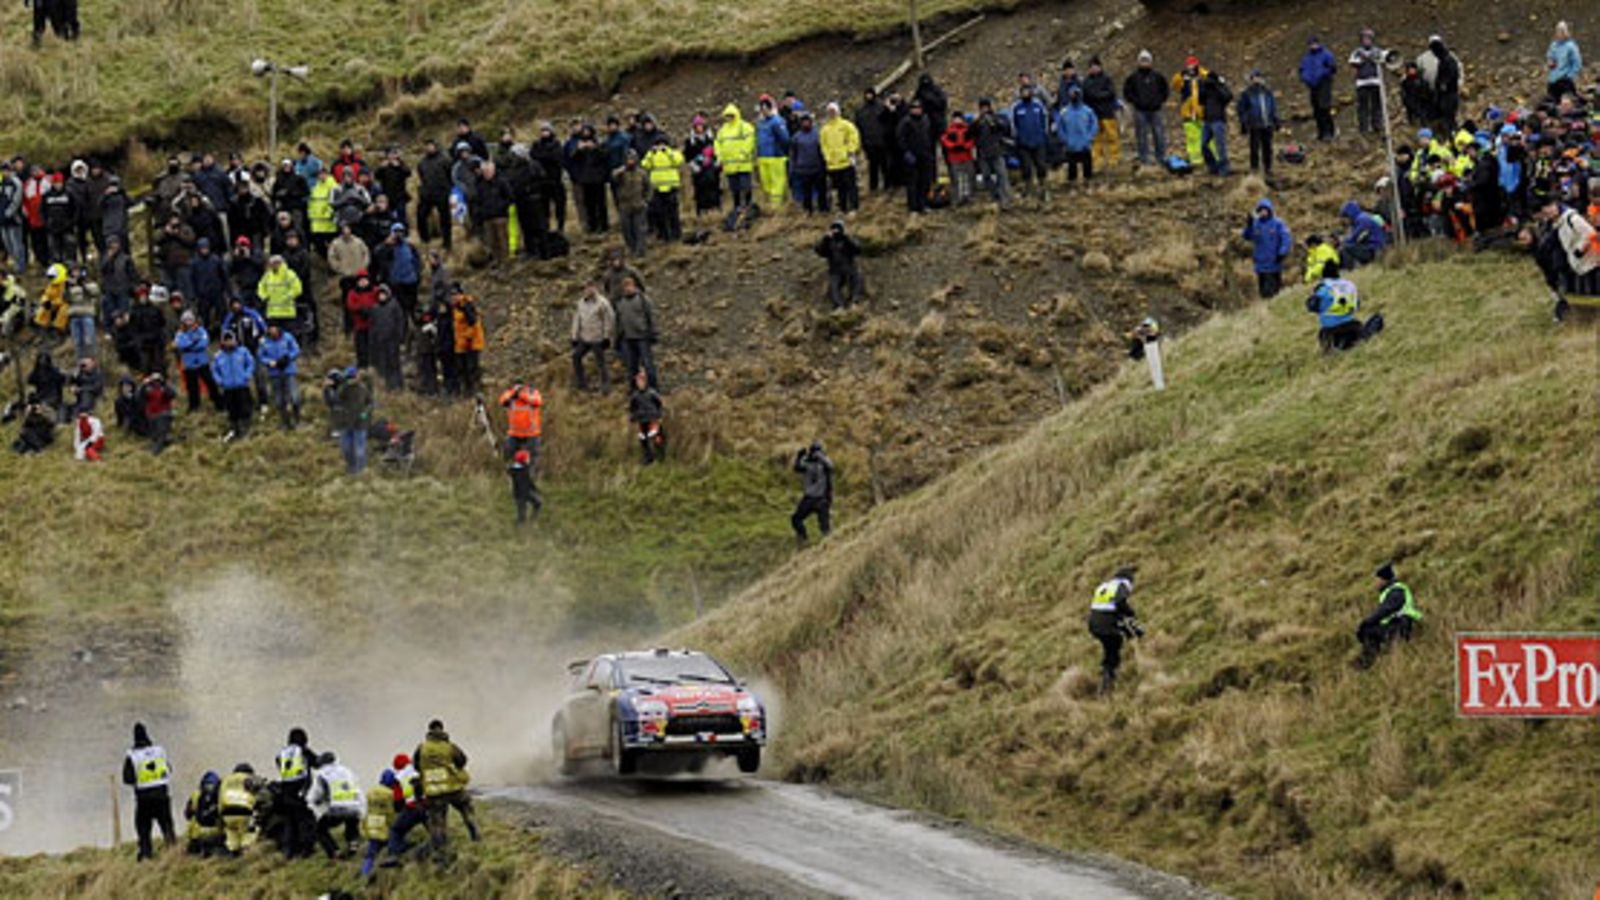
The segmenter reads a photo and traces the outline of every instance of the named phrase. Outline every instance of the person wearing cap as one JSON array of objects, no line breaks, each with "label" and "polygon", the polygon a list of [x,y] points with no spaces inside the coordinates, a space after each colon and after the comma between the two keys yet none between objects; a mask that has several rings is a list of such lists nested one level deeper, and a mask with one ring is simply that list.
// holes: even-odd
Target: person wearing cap
[{"label": "person wearing cap", "polygon": [[1261,69],[1253,69],[1249,75],[1249,84],[1239,97],[1236,106],[1236,113],[1242,130],[1249,139],[1251,172],[1261,171],[1266,178],[1271,178],[1273,161],[1273,136],[1281,123],[1275,96],[1265,82]]},{"label": "person wearing cap", "polygon": [[255,360],[251,351],[242,346],[236,334],[229,330],[223,332],[219,349],[210,362],[211,374],[221,392],[224,407],[228,415],[230,429],[224,437],[225,443],[243,439],[249,432],[253,410],[251,387],[256,370]]},{"label": "person wearing cap", "polygon": [[1338,64],[1333,55],[1322,43],[1318,36],[1314,35],[1308,39],[1306,52],[1302,55],[1298,69],[1299,78],[1306,87],[1316,123],[1318,140],[1329,141],[1335,139],[1337,133],[1334,121],[1332,87]]},{"label": "person wearing cap", "polygon": [[1355,665],[1359,669],[1370,668],[1386,645],[1397,639],[1407,641],[1412,638],[1423,617],[1410,587],[1398,579],[1393,562],[1379,566],[1374,575],[1379,584],[1378,608],[1362,620],[1355,635],[1363,650]]},{"label": "person wearing cap", "polygon": [[1136,571],[1135,567],[1125,566],[1118,569],[1110,579],[1100,584],[1094,592],[1087,621],[1088,630],[1102,645],[1100,693],[1107,696],[1114,690],[1118,671],[1120,667],[1122,646],[1126,638],[1142,637],[1143,633],[1130,602]]},{"label": "person wearing cap", "polygon": [[153,857],[152,832],[154,826],[159,826],[166,846],[170,848],[176,844],[177,838],[172,816],[169,786],[173,772],[166,750],[151,739],[143,722],[133,725],[133,745],[125,754],[121,775],[122,783],[133,788],[135,793],[135,826],[138,839],[138,859],[142,861]]},{"label": "person wearing cap", "polygon": [[795,533],[797,546],[803,548],[809,539],[806,527],[806,519],[815,514],[820,534],[825,538],[831,533],[831,507],[835,466],[826,454],[821,440],[814,440],[809,446],[797,452],[792,468],[801,477],[802,495],[791,518],[791,525]]},{"label": "person wearing cap", "polygon": [[[424,739],[415,749],[413,757],[422,780],[427,808],[428,830],[433,851],[437,854],[443,851],[447,843],[447,814],[452,809],[456,810],[466,826],[470,838],[474,843],[480,840],[479,830],[474,819],[471,799],[466,790],[471,778],[467,770],[468,758],[462,749],[452,741],[440,719],[430,720]],[[534,503],[537,512],[538,501],[536,493]]]},{"label": "person wearing cap", "polygon": [[759,141],[756,129],[751,123],[744,121],[736,104],[730,102],[724,108],[713,142],[715,156],[727,178],[727,184],[735,219],[753,203],[752,175],[756,162]]},{"label": "person wearing cap", "polygon": [[835,220],[830,227],[828,233],[820,239],[814,249],[816,254],[827,261],[829,298],[835,310],[846,308],[864,294],[864,284],[857,262],[860,251],[859,243],[847,234],[843,220]]},{"label": "person wearing cap", "polygon": [[564,233],[567,211],[567,190],[563,180],[564,160],[562,144],[557,138],[552,124],[546,121],[538,124],[539,136],[529,146],[530,162],[536,165],[539,181],[537,186],[538,204],[538,216],[543,224],[540,232]]},{"label": "person wearing cap", "polygon": [[784,119],[777,111],[772,98],[763,94],[758,105],[759,114],[755,125],[756,153],[761,189],[769,207],[774,210],[781,208],[788,190],[788,176],[787,165],[790,134]]},{"label": "person wearing cap", "polygon": [[1149,50],[1140,50],[1136,70],[1128,76],[1123,85],[1123,97],[1134,110],[1135,120],[1137,158],[1142,165],[1149,165],[1153,161],[1165,160],[1166,150],[1165,122],[1162,111],[1171,93],[1170,85],[1153,67],[1153,57]]},{"label": "person wearing cap", "polygon": [[1547,51],[1546,63],[1547,69],[1547,95],[1550,101],[1558,102],[1563,98],[1577,93],[1577,83],[1581,75],[1582,65],[1582,56],[1578,45],[1572,37],[1568,23],[1560,20],[1555,27],[1552,40]]},{"label": "person wearing cap", "polygon": [[1262,299],[1271,299],[1281,290],[1283,270],[1293,246],[1292,236],[1286,224],[1276,216],[1271,199],[1263,198],[1257,203],[1240,236],[1252,244],[1253,265],[1258,281],[1258,291]]},{"label": "person wearing cap", "polygon": [[1382,70],[1386,51],[1375,43],[1375,31],[1371,28],[1363,28],[1360,34],[1360,42],[1352,52],[1348,62],[1354,73],[1357,102],[1358,125],[1361,133],[1381,133],[1383,129],[1382,114]]},{"label": "person wearing cap", "polygon": [[1204,137],[1204,109],[1201,97],[1202,85],[1209,75],[1209,70],[1202,66],[1198,57],[1192,54],[1185,59],[1183,68],[1171,77],[1171,91],[1178,97],[1179,111],[1185,137],[1186,158],[1192,164],[1198,164],[1202,158]]},{"label": "person wearing cap", "polygon": [[202,386],[219,412],[223,410],[223,395],[212,373],[209,349],[209,333],[193,311],[184,311],[180,318],[180,326],[174,337],[174,347],[177,353],[188,400],[188,412],[192,414],[198,412],[201,406]]},{"label": "person wearing cap", "polygon": [[395,222],[390,225],[383,241],[372,252],[370,258],[370,269],[377,281],[389,287],[408,321],[415,317],[422,274],[423,261],[417,249],[408,239],[406,225]]},{"label": "person wearing cap", "polygon": [[506,470],[511,481],[512,495],[516,511],[516,525],[523,526],[528,518],[528,509],[532,509],[535,519],[542,507],[542,501],[534,484],[532,465],[532,454],[527,450],[519,449],[512,454],[511,461]]},{"label": "person wearing cap", "polygon": [[807,110],[801,110],[796,116],[796,129],[790,134],[788,172],[794,183],[796,197],[807,213],[829,211],[828,194],[826,187],[826,169],[819,135],[815,127],[812,114]]},{"label": "person wearing cap", "polygon": [[1097,128],[1093,139],[1091,164],[1103,171],[1120,162],[1120,139],[1118,113],[1121,107],[1113,78],[1104,70],[1100,57],[1094,56],[1089,61],[1086,74],[1081,83],[1084,103],[1093,111],[1097,121]]},{"label": "person wearing cap", "polygon": [[682,152],[672,145],[666,134],[657,131],[653,139],[653,146],[640,158],[640,168],[648,173],[652,190],[648,216],[658,240],[664,243],[672,243],[681,239],[681,194],[682,172],[685,162]]},{"label": "person wearing cap", "polygon": [[297,319],[297,303],[303,290],[300,278],[286,263],[281,254],[269,257],[265,270],[257,284],[256,291],[262,303],[267,324],[277,326],[287,333],[294,333]]}]

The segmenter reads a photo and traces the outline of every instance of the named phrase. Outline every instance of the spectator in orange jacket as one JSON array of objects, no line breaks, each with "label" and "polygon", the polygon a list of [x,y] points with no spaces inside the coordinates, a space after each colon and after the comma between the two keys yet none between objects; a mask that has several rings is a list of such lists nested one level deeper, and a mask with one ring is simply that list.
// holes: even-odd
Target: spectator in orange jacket
[{"label": "spectator in orange jacket", "polygon": [[539,391],[519,381],[500,395],[498,402],[507,412],[506,455],[513,458],[518,451],[527,450],[531,457],[530,468],[536,466],[539,457],[542,432],[542,409],[544,402]]},{"label": "spectator in orange jacket", "polygon": [[479,357],[485,345],[485,331],[475,298],[466,292],[458,281],[452,287],[452,301],[455,347],[456,367],[462,390],[472,394],[476,394],[482,391]]}]

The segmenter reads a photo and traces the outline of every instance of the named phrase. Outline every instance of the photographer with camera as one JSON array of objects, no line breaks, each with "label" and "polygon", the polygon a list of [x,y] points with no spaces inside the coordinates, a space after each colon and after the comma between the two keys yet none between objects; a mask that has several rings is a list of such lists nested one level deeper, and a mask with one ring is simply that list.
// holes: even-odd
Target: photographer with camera
[{"label": "photographer with camera", "polygon": [[1121,649],[1125,638],[1141,638],[1144,633],[1129,602],[1137,567],[1125,566],[1116,571],[1113,578],[1099,585],[1094,594],[1088,619],[1088,628],[1091,634],[1101,642],[1103,648],[1101,694],[1110,694],[1115,686],[1116,674],[1121,662]]},{"label": "photographer with camera", "polygon": [[804,547],[809,539],[804,522],[812,513],[816,515],[821,534],[825,537],[830,533],[830,512],[833,488],[834,465],[825,453],[822,442],[816,439],[810,446],[797,452],[792,469],[801,475],[803,495],[791,519],[798,547]]}]

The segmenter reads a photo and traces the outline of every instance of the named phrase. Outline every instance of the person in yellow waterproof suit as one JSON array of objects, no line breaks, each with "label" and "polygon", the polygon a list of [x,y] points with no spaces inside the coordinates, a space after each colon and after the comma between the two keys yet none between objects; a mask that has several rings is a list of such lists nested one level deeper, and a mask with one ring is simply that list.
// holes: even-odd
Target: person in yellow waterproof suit
[{"label": "person in yellow waterproof suit", "polygon": [[225,839],[225,848],[228,854],[236,856],[244,849],[254,843],[256,835],[252,829],[258,791],[265,787],[265,781],[255,774],[253,767],[246,763],[239,763],[231,773],[223,778],[219,791],[219,806]]},{"label": "person in yellow waterproof suit", "polygon": [[40,328],[54,330],[65,334],[68,329],[68,305],[66,295],[68,272],[66,266],[58,263],[50,266],[46,273],[47,285],[40,296],[38,308],[34,318],[34,324]]},{"label": "person in yellow waterproof suit", "polygon": [[1186,58],[1184,68],[1172,76],[1171,83],[1172,92],[1178,98],[1179,110],[1183,123],[1187,159],[1197,166],[1202,157],[1202,144],[1204,111],[1200,99],[1200,87],[1209,75],[1209,70],[1203,67],[1196,56],[1191,55]]},{"label": "person in yellow waterproof suit", "polygon": [[721,126],[717,129],[714,141],[714,152],[726,175],[735,213],[750,206],[752,199],[752,173],[754,169],[757,146],[755,127],[742,119],[737,105],[730,103],[723,109]]}]

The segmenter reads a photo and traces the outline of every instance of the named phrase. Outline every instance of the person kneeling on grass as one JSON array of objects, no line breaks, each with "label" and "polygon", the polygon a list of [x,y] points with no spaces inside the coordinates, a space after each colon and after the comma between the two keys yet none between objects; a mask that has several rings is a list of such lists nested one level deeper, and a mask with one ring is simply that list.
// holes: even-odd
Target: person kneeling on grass
[{"label": "person kneeling on grass", "polygon": [[1355,315],[1360,306],[1360,294],[1355,284],[1342,277],[1338,263],[1331,260],[1323,264],[1323,278],[1306,302],[1307,311],[1318,315],[1321,328],[1318,335],[1319,343],[1325,352],[1350,349],[1383,329],[1382,315],[1375,315],[1363,324]]},{"label": "person kneeling on grass", "polygon": [[1392,563],[1385,563],[1374,574],[1380,585],[1377,610],[1362,620],[1355,634],[1362,647],[1362,652],[1355,664],[1358,669],[1369,668],[1386,645],[1396,639],[1409,641],[1423,618],[1411,589],[1398,579]]}]

